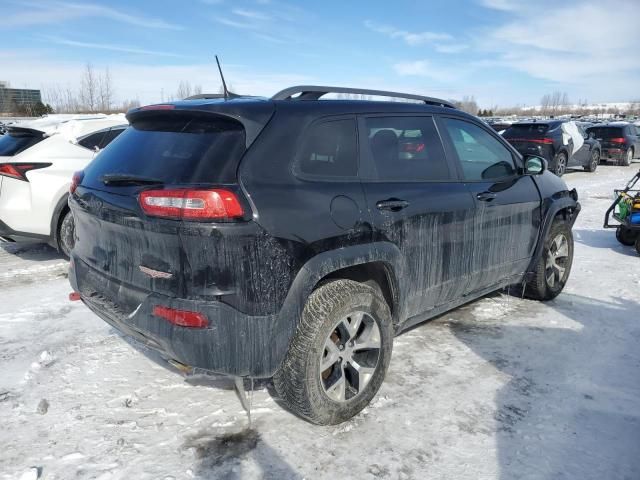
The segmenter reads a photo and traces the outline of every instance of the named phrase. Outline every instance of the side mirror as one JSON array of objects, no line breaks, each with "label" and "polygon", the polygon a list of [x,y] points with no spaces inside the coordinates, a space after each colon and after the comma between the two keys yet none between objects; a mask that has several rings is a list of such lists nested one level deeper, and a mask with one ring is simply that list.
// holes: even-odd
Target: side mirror
[{"label": "side mirror", "polygon": [[544,158],[537,156],[531,155],[525,156],[525,174],[530,175],[538,175],[543,173],[547,168],[547,162]]}]

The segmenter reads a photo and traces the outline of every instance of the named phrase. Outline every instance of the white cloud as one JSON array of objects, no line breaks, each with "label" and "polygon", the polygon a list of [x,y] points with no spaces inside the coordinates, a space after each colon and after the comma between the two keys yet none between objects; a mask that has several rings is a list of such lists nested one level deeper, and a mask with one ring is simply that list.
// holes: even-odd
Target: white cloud
[{"label": "white cloud", "polygon": [[[113,63],[103,64],[93,62],[94,68],[99,71],[108,66],[113,81],[115,94],[119,102],[124,100],[137,98],[144,104],[161,102],[161,91],[163,91],[165,100],[177,89],[180,81],[188,81],[193,85],[202,85],[204,92],[217,92],[220,86],[220,80],[214,65],[210,62],[193,64],[151,65],[138,62],[134,63]],[[41,88],[45,94],[47,89],[57,85],[70,88],[75,91],[79,90],[81,76],[85,65],[81,62],[62,62],[51,59],[41,52],[27,51],[0,51],[3,69],[11,73],[9,80],[16,87]],[[284,88],[297,84],[308,84],[317,81],[307,76],[282,72],[257,71],[253,68],[240,65],[223,64],[226,82],[234,92],[243,94],[269,96]],[[38,71],[38,80],[34,81],[33,71]]]},{"label": "white cloud", "polygon": [[424,60],[407,61],[399,62],[393,65],[395,72],[401,76],[411,76],[424,77],[442,83],[448,83],[458,81],[463,77],[469,73],[469,67],[452,67],[435,63],[429,60],[423,59]]},{"label": "white cloud", "polygon": [[480,0],[480,4],[485,7],[497,10],[508,11],[513,11],[518,9],[519,5],[517,1],[511,0]]},{"label": "white cloud", "polygon": [[268,15],[264,14],[264,13],[253,10],[241,9],[237,8],[232,10],[232,13],[238,16],[254,20],[258,20],[267,21],[272,18]]},{"label": "white cloud", "polygon": [[106,18],[115,21],[140,27],[164,29],[183,29],[178,25],[169,23],[161,19],[126,12],[102,5],[86,3],[55,2],[47,3],[25,2],[21,5],[20,11],[12,13],[3,12],[2,26],[6,28],[50,24],[55,24],[69,20],[81,18],[95,17]]},{"label": "white cloud", "polygon": [[47,41],[57,44],[85,48],[106,50],[127,53],[145,55],[184,58],[183,55],[167,52],[143,49],[130,46],[101,43],[85,42],[72,40],[59,37],[47,36],[42,37]]},{"label": "white cloud", "polygon": [[416,33],[410,32],[386,25],[380,24],[367,20],[364,23],[367,28],[375,32],[387,35],[388,36],[393,39],[403,39],[408,45],[415,46],[433,42],[436,41],[443,41],[452,40],[452,36],[445,33],[438,33],[426,31]]}]

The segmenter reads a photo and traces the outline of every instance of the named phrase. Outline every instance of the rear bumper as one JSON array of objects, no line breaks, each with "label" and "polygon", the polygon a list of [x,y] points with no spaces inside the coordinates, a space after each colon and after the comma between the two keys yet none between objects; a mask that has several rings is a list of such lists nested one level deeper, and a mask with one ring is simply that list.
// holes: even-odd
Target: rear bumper
[{"label": "rear bumper", "polygon": [[[274,337],[274,316],[253,316],[247,315],[221,302],[180,299],[143,291],[108,278],[82,262],[76,256],[70,264],[69,279],[74,290],[80,293],[82,301],[97,315],[122,333],[132,337],[158,352],[168,360],[175,360],[188,366],[220,374],[264,378],[272,376],[284,354],[277,345],[283,343]],[[203,313],[209,322],[208,328],[187,328],[174,325],[163,319],[152,314],[155,305]]]},{"label": "rear bumper", "polygon": [[601,160],[614,160],[616,161],[625,160],[627,153],[627,149],[621,148],[602,148],[601,155]]}]

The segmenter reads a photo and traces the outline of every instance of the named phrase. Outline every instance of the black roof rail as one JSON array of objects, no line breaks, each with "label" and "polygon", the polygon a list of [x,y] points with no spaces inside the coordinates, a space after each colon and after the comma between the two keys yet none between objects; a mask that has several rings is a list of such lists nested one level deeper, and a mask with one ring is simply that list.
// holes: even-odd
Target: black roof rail
[{"label": "black roof rail", "polygon": [[[317,86],[304,85],[290,87],[279,92],[272,96],[272,100],[316,100],[325,95],[331,93],[343,93],[369,95],[408,99],[421,101],[426,104],[446,107],[451,108],[456,108],[454,105],[447,101],[441,99],[412,94],[395,92],[355,88],[343,87]],[[295,94],[300,94],[298,97],[292,98]]]}]

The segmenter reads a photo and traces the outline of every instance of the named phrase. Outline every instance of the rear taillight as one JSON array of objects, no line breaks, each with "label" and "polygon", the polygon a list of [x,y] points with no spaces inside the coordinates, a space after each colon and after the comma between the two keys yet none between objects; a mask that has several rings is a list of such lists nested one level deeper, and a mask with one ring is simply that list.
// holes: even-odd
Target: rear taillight
[{"label": "rear taillight", "polygon": [[208,320],[203,314],[196,312],[184,310],[180,310],[158,305],[153,307],[153,315],[160,317],[175,325],[190,328],[206,328],[208,325]]},{"label": "rear taillight", "polygon": [[617,143],[621,144],[625,143],[625,138],[621,137],[615,137],[610,139],[609,138],[609,142],[613,143]]},{"label": "rear taillight", "polygon": [[32,170],[38,169],[45,168],[51,165],[51,163],[4,163],[0,165],[0,175],[9,177],[24,181],[28,181],[28,178],[26,177],[26,173]]},{"label": "rear taillight", "polygon": [[549,138],[544,138],[540,139],[534,138],[507,138],[508,141],[512,142],[516,141],[517,142],[525,142],[543,144],[553,144],[553,139]]},{"label": "rear taillight", "polygon": [[241,217],[245,214],[236,194],[228,190],[222,189],[203,190],[187,189],[173,189],[171,190],[148,190],[141,193],[139,199],[140,206],[147,215],[152,216],[170,218],[179,218],[201,220],[229,219]]},{"label": "rear taillight", "polygon": [[84,171],[78,171],[73,174],[72,179],[69,190],[69,191],[72,195],[76,190],[79,185],[82,181],[84,176]]}]

